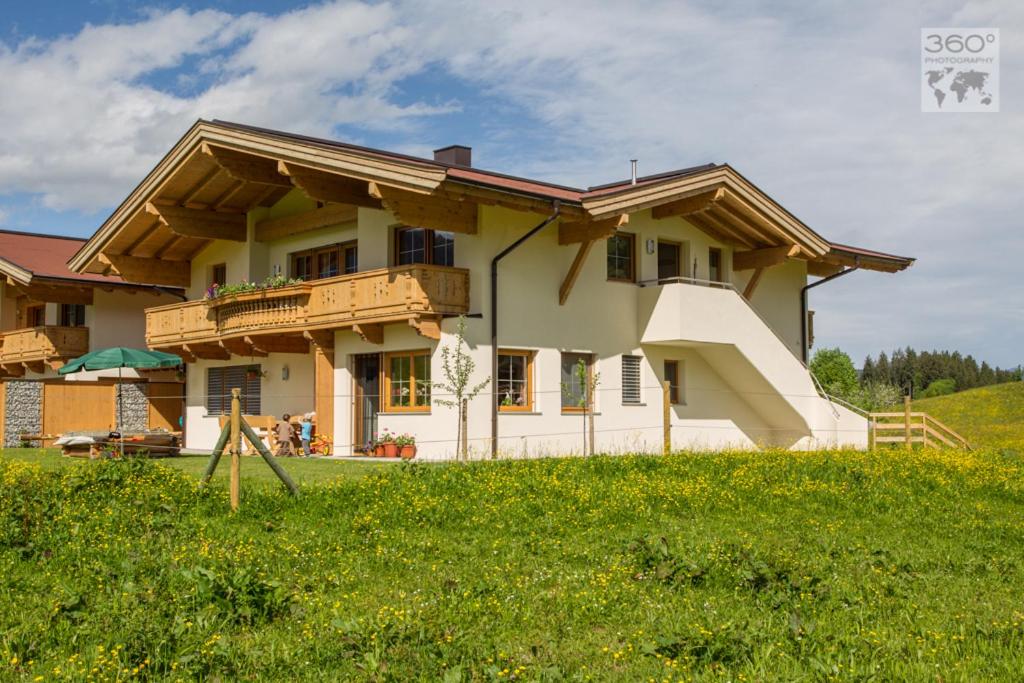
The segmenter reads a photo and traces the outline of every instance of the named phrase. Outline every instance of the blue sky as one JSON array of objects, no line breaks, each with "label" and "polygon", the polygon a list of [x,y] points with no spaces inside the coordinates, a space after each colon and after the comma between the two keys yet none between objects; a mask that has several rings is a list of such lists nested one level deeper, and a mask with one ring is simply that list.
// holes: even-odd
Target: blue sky
[{"label": "blue sky", "polygon": [[[418,154],[452,143],[471,144],[479,166],[580,186],[624,178],[634,157],[644,174],[711,161],[727,161],[829,239],[919,257],[918,265],[896,277],[863,272],[814,290],[819,342],[844,347],[859,361],[866,353],[901,346],[959,349],[1004,366],[1024,361],[1018,341],[1024,332],[1024,287],[1014,255],[1023,252],[1019,179],[1024,171],[1024,120],[1019,112],[1024,4],[1003,0],[839,3],[716,3],[679,0],[643,3],[429,0],[364,3],[208,2],[151,4],[95,0],[91,2],[9,3],[0,22],[0,74],[5,75],[0,120],[0,226],[88,236],[197,117],[235,120]],[[922,114],[919,109],[919,31],[924,26],[993,26],[1002,29],[1002,110],[992,115]]]}]

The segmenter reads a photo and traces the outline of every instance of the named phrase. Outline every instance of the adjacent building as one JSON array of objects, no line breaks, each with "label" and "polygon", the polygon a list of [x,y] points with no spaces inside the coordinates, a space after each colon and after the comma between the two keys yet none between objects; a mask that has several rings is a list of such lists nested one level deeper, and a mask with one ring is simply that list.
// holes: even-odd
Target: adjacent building
[{"label": "adjacent building", "polygon": [[183,293],[158,286],[135,284],[114,276],[72,272],[66,262],[86,243],[83,239],[0,230],[0,359],[0,432],[7,447],[20,445],[23,436],[52,437],[72,431],[114,429],[118,423],[138,430],[158,426],[176,432],[182,408],[182,385],[173,373],[156,378],[164,382],[127,382],[123,388],[124,420],[118,420],[118,389],[112,381],[72,382],[58,376],[56,370],[69,360],[94,350],[116,346],[145,347],[145,308],[180,300]]},{"label": "adjacent building", "polygon": [[469,446],[476,454],[535,455],[580,452],[584,440],[583,384],[594,384],[594,437],[598,451],[659,450],[663,439],[663,382],[669,382],[671,439],[678,448],[864,446],[865,419],[822,394],[804,363],[812,332],[805,288],[812,279],[856,269],[896,272],[911,265],[912,259],[829,242],[728,165],[706,165],[584,189],[560,186],[474,168],[469,147],[444,147],[430,160],[232,123],[198,121],[69,262],[82,278],[140,280],[184,289],[186,301],[147,300],[144,343],[187,360],[186,447],[209,448],[215,441],[231,388],[242,388],[245,413],[262,417],[315,411],[317,431],[333,436],[336,454],[356,454],[382,430],[415,435],[421,457],[446,458],[456,453],[457,411],[444,391],[443,348],[453,346],[458,316],[467,316],[467,345],[476,367],[471,383],[494,379],[468,406]]}]

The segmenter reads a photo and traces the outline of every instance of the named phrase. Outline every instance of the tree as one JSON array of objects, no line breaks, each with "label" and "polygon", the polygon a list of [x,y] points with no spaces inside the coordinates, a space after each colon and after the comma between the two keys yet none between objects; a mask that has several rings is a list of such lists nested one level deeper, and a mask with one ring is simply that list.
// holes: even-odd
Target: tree
[{"label": "tree", "polygon": [[865,358],[860,375],[860,383],[865,386],[868,383],[878,381],[876,367],[871,356],[870,355]]},{"label": "tree", "polygon": [[435,383],[435,387],[450,396],[454,396],[454,400],[434,398],[435,403],[448,407],[456,407],[458,411],[457,447],[462,460],[468,460],[468,403],[478,395],[490,382],[490,377],[475,385],[470,384],[475,367],[475,362],[466,350],[465,337],[466,319],[464,315],[460,315],[457,324],[454,351],[450,345],[442,348],[442,366],[446,382],[442,383]]},{"label": "tree", "polygon": [[837,348],[827,349],[818,349],[811,362],[810,369],[827,393],[845,399],[855,395],[858,388],[858,377],[852,361],[846,353]]},{"label": "tree", "polygon": [[[577,386],[581,388],[576,407],[580,408],[583,418],[583,453],[593,455],[594,451],[593,407],[595,394],[600,381],[600,373],[592,372],[585,361],[581,357],[573,369],[573,374]],[[575,397],[571,387],[563,382],[562,387],[562,394],[571,399]],[[589,451],[587,438],[588,426],[590,435],[589,442]]]}]

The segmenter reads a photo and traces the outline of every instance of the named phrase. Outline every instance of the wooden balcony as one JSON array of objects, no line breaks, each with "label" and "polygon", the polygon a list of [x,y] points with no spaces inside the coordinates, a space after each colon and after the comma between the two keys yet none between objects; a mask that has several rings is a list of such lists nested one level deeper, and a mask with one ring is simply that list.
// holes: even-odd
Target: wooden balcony
[{"label": "wooden balcony", "polygon": [[427,337],[439,338],[438,322],[442,316],[467,313],[469,304],[469,272],[464,269],[425,265],[411,265],[376,270],[312,281],[290,286],[150,308],[146,312],[146,337],[148,346],[195,357],[226,358],[232,353],[240,355],[259,355],[271,352],[308,352],[308,339],[316,340],[319,332],[349,328],[371,341],[380,342],[383,324],[406,321]]},{"label": "wooden balcony", "polygon": [[4,376],[23,376],[26,367],[36,372],[44,372],[45,366],[58,367],[68,360],[83,355],[89,351],[89,329],[84,327],[41,326],[10,331],[0,335],[0,363]]}]

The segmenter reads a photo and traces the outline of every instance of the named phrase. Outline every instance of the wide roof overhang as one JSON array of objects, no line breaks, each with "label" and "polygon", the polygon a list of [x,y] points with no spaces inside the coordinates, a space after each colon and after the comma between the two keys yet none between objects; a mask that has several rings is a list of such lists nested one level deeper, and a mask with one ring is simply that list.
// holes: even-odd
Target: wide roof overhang
[{"label": "wide roof overhang", "polygon": [[389,209],[404,223],[468,233],[477,232],[477,207],[484,203],[540,214],[550,214],[555,201],[560,205],[559,243],[582,243],[611,236],[637,212],[650,210],[655,219],[681,217],[721,242],[733,245],[752,265],[793,258],[807,260],[811,274],[828,274],[856,262],[859,267],[894,272],[912,264],[911,259],[831,244],[727,165],[711,165],[641,181],[585,191],[339,143],[234,124],[202,121],[196,122],[69,262],[75,272],[105,274],[175,286],[188,286],[191,260],[215,239],[245,241],[248,234],[247,212],[258,207],[270,207],[295,188],[317,202],[318,209],[296,216],[256,224],[256,239],[270,240],[298,231],[353,221],[358,207]]}]

